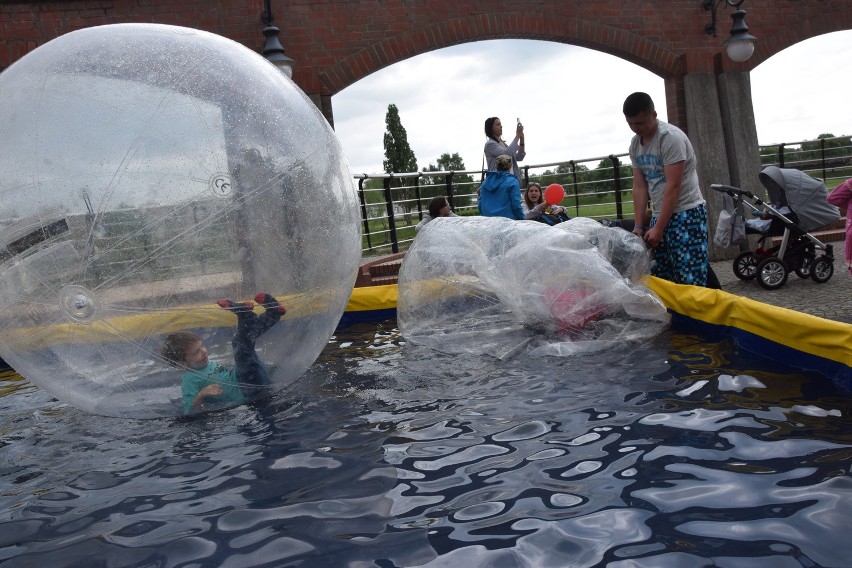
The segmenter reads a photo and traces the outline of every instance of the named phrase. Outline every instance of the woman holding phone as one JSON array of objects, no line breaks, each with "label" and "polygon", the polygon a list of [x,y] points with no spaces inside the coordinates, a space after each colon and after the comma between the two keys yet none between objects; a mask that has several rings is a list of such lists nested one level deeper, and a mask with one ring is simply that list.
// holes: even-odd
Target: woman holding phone
[{"label": "woman holding phone", "polygon": [[521,185],[520,171],[517,162],[522,161],[525,155],[524,129],[519,119],[517,119],[516,131],[511,143],[507,144],[502,137],[503,127],[499,117],[491,117],[485,120],[485,132],[487,139],[485,144],[484,151],[488,171],[496,171],[496,158],[501,155],[509,155],[512,160],[511,172]]}]

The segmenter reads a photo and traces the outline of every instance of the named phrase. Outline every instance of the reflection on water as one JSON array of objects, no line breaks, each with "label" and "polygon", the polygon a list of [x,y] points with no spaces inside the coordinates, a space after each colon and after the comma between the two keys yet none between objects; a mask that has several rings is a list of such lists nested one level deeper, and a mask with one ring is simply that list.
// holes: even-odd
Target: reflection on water
[{"label": "reflection on water", "polygon": [[451,357],[404,345],[389,321],[387,327],[359,326],[337,336],[294,391],[266,402],[192,419],[138,421],[96,417],[65,407],[14,374],[0,376],[0,566],[488,566],[729,567],[848,566],[852,545],[846,534],[852,523],[850,400],[828,382],[734,352],[730,345],[677,334],[661,336],[645,347],[572,358],[542,358],[499,362],[491,358]]}]

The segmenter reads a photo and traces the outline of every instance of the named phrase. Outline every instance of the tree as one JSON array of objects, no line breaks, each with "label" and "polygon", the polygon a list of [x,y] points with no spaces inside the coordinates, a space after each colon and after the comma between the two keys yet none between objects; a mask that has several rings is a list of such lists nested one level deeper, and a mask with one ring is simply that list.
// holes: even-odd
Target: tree
[{"label": "tree", "polygon": [[[469,205],[471,200],[470,194],[474,193],[478,185],[474,183],[473,177],[467,174],[454,174],[452,180],[454,197],[453,204],[456,208]],[[428,168],[423,168],[423,172],[450,171],[455,172],[465,171],[465,164],[458,153],[444,153],[437,159],[437,165],[429,164]],[[445,175],[437,176],[427,176],[423,176],[423,190],[421,195],[428,198],[448,194]]]},{"label": "tree", "polygon": [[[383,166],[386,173],[402,173],[417,172],[418,168],[415,156],[408,143],[406,130],[402,125],[396,105],[390,103],[386,115],[386,131],[384,135],[384,142],[385,158]],[[413,204],[410,200],[412,191],[409,186],[411,185],[410,180],[391,179],[391,188],[398,188],[394,195],[394,200],[399,201],[402,208],[406,213],[410,213]]]},{"label": "tree", "polygon": [[[574,171],[577,175],[577,183],[582,184],[585,180],[584,173],[588,171],[588,167],[584,165],[570,162],[565,162],[558,165],[555,171],[549,169],[538,175],[530,175],[530,182],[537,181],[543,188],[552,183],[558,183],[564,186],[567,193],[571,194],[573,192],[571,188],[574,187]],[[581,193],[586,190],[580,190]]]},{"label": "tree", "polygon": [[848,163],[848,149],[852,144],[852,137],[846,135],[836,136],[830,133],[822,133],[814,140],[803,141],[798,149],[795,144],[791,147],[779,145],[760,146],[761,165],[771,165],[780,163],[783,149],[785,167],[791,167],[804,170],[822,165],[823,156],[827,161],[830,168]]},{"label": "tree", "polygon": [[418,171],[416,158],[408,143],[406,130],[402,125],[398,110],[395,104],[389,104],[386,116],[386,131],[384,135],[384,141],[385,159],[382,163],[386,173],[403,173]]},{"label": "tree", "polygon": [[824,149],[824,156],[826,159],[839,157],[844,158],[848,153],[844,150],[850,146],[850,136],[841,136],[837,137],[829,133],[819,134],[816,141],[809,141],[802,144],[802,148],[803,152],[802,159],[807,160],[821,160],[823,157],[823,147]]},{"label": "tree", "polygon": [[602,196],[615,190],[615,181],[616,174],[620,179],[620,183],[623,190],[632,189],[632,167],[629,163],[625,163],[616,158],[618,162],[618,170],[617,175],[615,169],[615,165],[611,158],[605,158],[600,161],[595,169],[590,171],[585,175],[588,182],[584,190],[585,193],[594,193]]}]

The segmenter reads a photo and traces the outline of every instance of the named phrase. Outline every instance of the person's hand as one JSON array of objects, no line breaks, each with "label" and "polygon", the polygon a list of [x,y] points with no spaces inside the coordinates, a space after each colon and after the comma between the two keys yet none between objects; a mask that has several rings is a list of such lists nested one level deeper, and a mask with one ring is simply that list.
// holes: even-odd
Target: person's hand
[{"label": "person's hand", "polygon": [[550,209],[553,214],[557,214],[557,215],[562,213],[565,211],[564,207],[558,206],[554,206]]},{"label": "person's hand", "polygon": [[203,388],[199,393],[202,397],[213,396],[218,396],[222,394],[223,390],[221,386],[217,384],[212,384]]},{"label": "person's hand", "polygon": [[524,129],[523,124],[519,122],[517,125],[516,130],[516,137],[520,138],[519,139],[522,144],[524,140]]},{"label": "person's hand", "polygon": [[651,248],[655,248],[661,241],[663,237],[663,231],[658,226],[654,226],[654,227],[648,230],[643,237],[646,242]]}]

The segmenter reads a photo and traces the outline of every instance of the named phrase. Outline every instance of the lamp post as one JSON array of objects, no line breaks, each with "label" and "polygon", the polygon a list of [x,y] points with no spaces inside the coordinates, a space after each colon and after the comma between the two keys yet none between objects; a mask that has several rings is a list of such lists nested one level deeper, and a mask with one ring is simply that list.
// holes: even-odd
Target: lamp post
[{"label": "lamp post", "polygon": [[265,26],[262,32],[265,38],[264,44],[262,50],[262,55],[275,65],[279,70],[290,78],[292,78],[294,64],[294,60],[287,56],[279,39],[280,31],[278,27],[272,25],[273,19],[271,11],[270,0],[265,0],[265,9],[261,16],[261,20]]},{"label": "lamp post", "polygon": [[727,5],[738,9],[731,16],[733,22],[729,37],[723,44],[730,59],[736,62],[744,62],[754,53],[754,44],[757,38],[748,33],[748,28],[745,23],[746,12],[739,7],[745,0],[702,0],[703,9],[711,11],[711,22],[705,25],[705,32],[709,35],[716,36],[716,13],[718,5],[725,1]]}]

